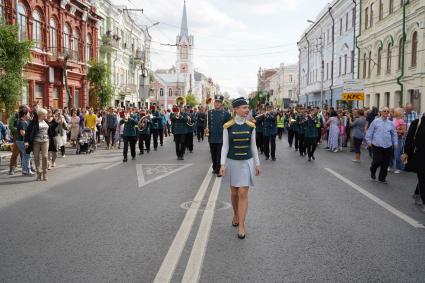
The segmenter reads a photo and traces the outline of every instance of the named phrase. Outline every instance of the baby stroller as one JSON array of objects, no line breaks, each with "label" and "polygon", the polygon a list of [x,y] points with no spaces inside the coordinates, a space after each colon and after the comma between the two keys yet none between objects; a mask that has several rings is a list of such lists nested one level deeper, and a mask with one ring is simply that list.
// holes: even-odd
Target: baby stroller
[{"label": "baby stroller", "polygon": [[95,137],[93,131],[89,128],[84,128],[80,136],[80,138],[77,144],[77,147],[76,154],[86,153],[87,154],[94,152],[96,149],[95,141]]}]

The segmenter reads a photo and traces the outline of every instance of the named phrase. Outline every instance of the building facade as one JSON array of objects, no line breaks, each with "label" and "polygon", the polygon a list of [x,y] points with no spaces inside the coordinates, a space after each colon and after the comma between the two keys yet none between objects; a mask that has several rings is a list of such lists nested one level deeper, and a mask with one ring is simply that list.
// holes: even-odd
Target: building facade
[{"label": "building facade", "polygon": [[361,0],[361,34],[358,39],[360,57],[359,64],[359,77],[365,80],[365,107],[375,106],[379,108],[384,106],[391,107],[398,107],[410,102],[418,112],[425,112],[425,100],[422,96],[425,91],[425,56],[424,52],[425,46],[424,38],[425,16],[425,0],[395,1]]},{"label": "building facade", "polygon": [[322,10],[303,34],[298,44],[299,54],[299,103],[304,105],[315,106],[320,106],[323,101],[324,106],[332,106],[337,107],[346,104],[341,98],[343,90],[344,80],[356,78],[357,62],[355,39],[358,32],[358,6],[356,1],[342,0],[335,0]]},{"label": "building facade", "polygon": [[95,7],[89,1],[81,0],[56,0],[48,1],[34,0],[30,1],[24,0],[15,1],[7,0],[0,0],[0,11],[3,15],[3,20],[8,24],[17,24],[19,29],[19,39],[24,40],[28,39],[33,41],[34,45],[31,51],[31,62],[24,67],[23,74],[27,82],[23,87],[21,103],[26,104],[31,104],[36,101],[41,105],[47,107],[63,107],[69,105],[76,107],[84,107],[89,104],[88,87],[86,76],[89,66],[89,61],[97,59],[97,24],[101,18],[96,11]]},{"label": "building facade", "polygon": [[99,22],[99,29],[98,38],[100,47],[99,50],[100,60],[106,64],[110,76],[109,81],[111,84],[114,92],[111,100],[111,104],[116,107],[126,107],[133,106],[141,107],[143,103],[139,90],[141,83],[140,79],[145,80],[147,71],[143,72],[149,59],[150,47],[150,37],[146,31],[137,25],[132,16],[125,6],[115,6],[108,0],[100,0],[96,2],[97,10],[103,19]]},{"label": "building facade", "polygon": [[298,64],[287,65],[281,63],[279,68],[277,68],[275,73],[268,78],[269,82],[267,84],[269,87],[265,90],[273,95],[269,99],[276,105],[280,107],[289,105],[289,103],[298,101],[297,93],[298,91]]}]

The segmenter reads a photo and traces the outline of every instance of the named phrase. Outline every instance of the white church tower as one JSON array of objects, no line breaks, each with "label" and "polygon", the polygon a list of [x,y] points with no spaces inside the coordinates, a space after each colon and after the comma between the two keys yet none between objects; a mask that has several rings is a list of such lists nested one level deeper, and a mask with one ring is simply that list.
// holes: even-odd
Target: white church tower
[{"label": "white church tower", "polygon": [[186,7],[186,1],[184,1],[183,15],[182,18],[180,33],[177,37],[176,41],[177,47],[177,60],[176,64],[179,88],[185,91],[178,95],[184,95],[192,93],[194,81],[193,53],[194,41],[193,35],[189,35],[188,28],[187,14]]}]

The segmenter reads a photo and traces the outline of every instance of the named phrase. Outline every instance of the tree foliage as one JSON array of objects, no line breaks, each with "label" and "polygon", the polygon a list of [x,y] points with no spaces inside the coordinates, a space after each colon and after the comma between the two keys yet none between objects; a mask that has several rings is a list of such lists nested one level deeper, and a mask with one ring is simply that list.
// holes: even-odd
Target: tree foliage
[{"label": "tree foliage", "polygon": [[18,41],[18,27],[15,25],[0,25],[0,104],[9,113],[14,112],[21,95],[23,82],[22,69],[30,60],[32,43],[31,41]]},{"label": "tree foliage", "polygon": [[199,103],[194,95],[187,95],[186,98],[186,105],[194,107],[199,104]]},{"label": "tree foliage", "polygon": [[90,89],[89,94],[94,98],[96,102],[99,107],[103,108],[109,105],[112,97],[113,92],[112,87],[108,81],[109,73],[107,69],[106,64],[99,62],[91,62],[91,66],[87,74],[87,78],[90,83]]}]

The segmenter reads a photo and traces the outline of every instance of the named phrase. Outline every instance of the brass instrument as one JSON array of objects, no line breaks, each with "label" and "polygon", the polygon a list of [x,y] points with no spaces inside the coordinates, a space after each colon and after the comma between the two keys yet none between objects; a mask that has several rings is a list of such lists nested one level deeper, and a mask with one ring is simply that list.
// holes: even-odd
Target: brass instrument
[{"label": "brass instrument", "polygon": [[208,126],[209,122],[208,117],[209,107],[210,103],[211,105],[212,99],[211,97],[208,97],[205,102],[206,108],[206,126],[204,130],[204,133],[206,137],[209,137],[210,133],[209,135],[209,128]]},{"label": "brass instrument", "polygon": [[190,113],[187,117],[187,123],[186,121],[187,126],[192,127],[194,124],[190,115]]},{"label": "brass instrument", "polygon": [[178,96],[176,99],[176,101],[177,107],[181,107],[180,108],[184,106],[186,103],[186,98],[183,96]]},{"label": "brass instrument", "polygon": [[140,120],[138,124],[138,127],[140,131],[144,131],[148,125],[149,120],[149,116],[147,115],[145,116],[143,116]]}]

